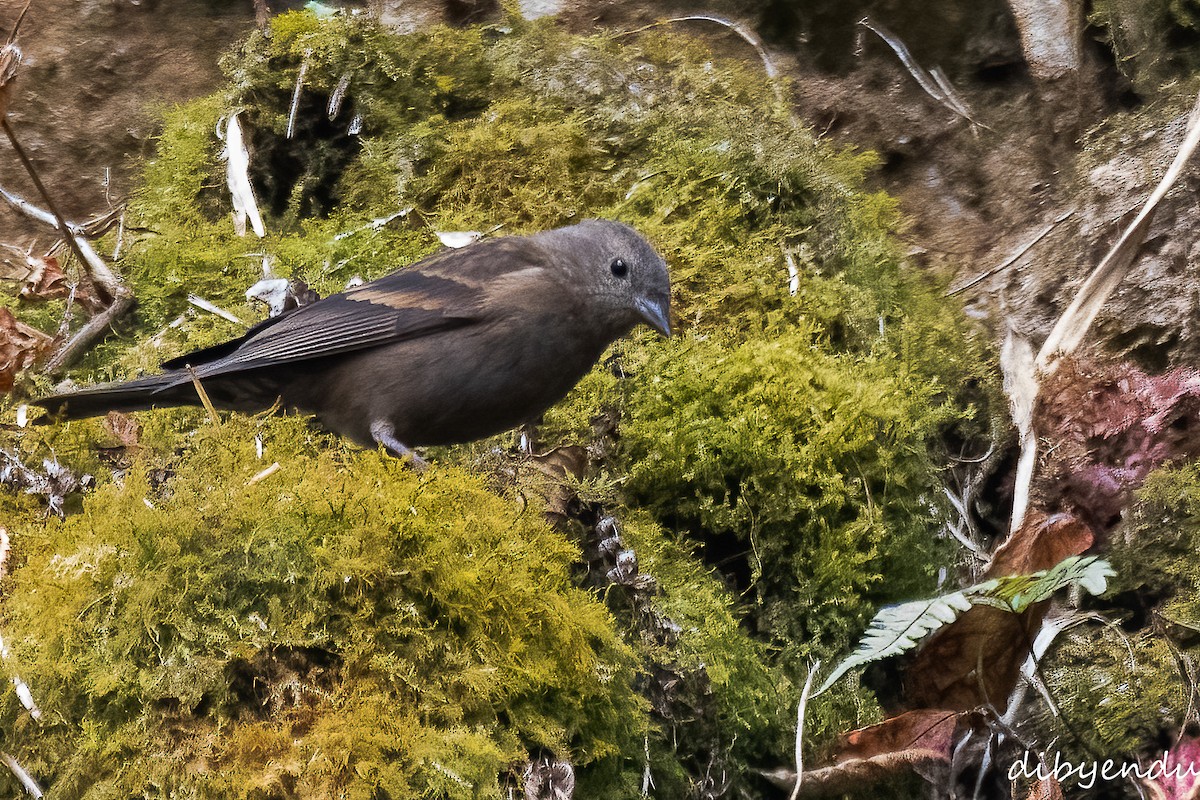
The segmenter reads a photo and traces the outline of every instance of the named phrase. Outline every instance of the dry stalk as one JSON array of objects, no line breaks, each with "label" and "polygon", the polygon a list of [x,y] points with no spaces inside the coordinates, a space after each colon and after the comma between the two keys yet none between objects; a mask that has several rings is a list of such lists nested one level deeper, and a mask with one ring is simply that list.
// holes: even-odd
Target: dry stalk
[{"label": "dry stalk", "polygon": [[194,368],[189,364],[186,369],[190,376],[199,398],[209,417],[212,424],[216,427],[220,427],[220,420],[215,408],[207,392],[204,388]]},{"label": "dry stalk", "polygon": [[1029,241],[1023,245],[1000,264],[990,269],[963,285],[945,292],[945,296],[954,296],[974,287],[985,280],[1011,266],[1048,235],[1059,225],[1076,213],[1072,210],[1061,214],[1045,227]]},{"label": "dry stalk", "polygon": [[58,376],[83,356],[98,339],[102,337],[115,321],[131,310],[134,304],[134,297],[129,292],[114,299],[110,305],[90,320],[45,363],[44,371],[51,376]]},{"label": "dry stalk", "polygon": [[921,88],[932,98],[952,112],[966,120],[973,126],[988,130],[992,130],[974,118],[942,72],[935,68],[932,74],[919,65],[903,41],[885,28],[873,22],[868,18],[863,18],[859,24],[879,36],[893,51]]},{"label": "dry stalk", "polygon": [[15,758],[6,752],[0,751],[0,760],[18,780],[29,795],[35,798],[40,798],[44,796],[42,790],[36,782],[21,765],[17,762]]},{"label": "dry stalk", "polygon": [[807,703],[809,699],[814,677],[819,670],[821,662],[818,660],[811,666],[802,691],[797,712],[797,730],[795,744],[795,761],[796,777],[794,786],[789,796],[789,800],[797,800],[801,790],[804,775],[803,766],[803,734]]}]

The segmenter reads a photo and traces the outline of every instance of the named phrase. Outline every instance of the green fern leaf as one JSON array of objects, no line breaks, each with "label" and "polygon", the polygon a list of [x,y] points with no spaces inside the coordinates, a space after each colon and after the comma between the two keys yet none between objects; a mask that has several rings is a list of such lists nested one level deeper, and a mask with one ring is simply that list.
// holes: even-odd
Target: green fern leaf
[{"label": "green fern leaf", "polygon": [[1045,600],[1061,589],[1076,585],[1094,595],[1103,594],[1107,585],[1107,579],[1115,574],[1108,562],[1095,556],[1071,556],[1052,568],[1027,575],[1009,576],[989,580],[956,592],[931,599],[914,601],[882,608],[875,616],[855,651],[838,665],[813,696],[823,693],[851,669],[908,651],[933,632],[957,619],[960,614],[976,604],[987,605],[1018,614],[1032,605]]},{"label": "green fern leaf", "polygon": [[931,599],[914,601],[882,608],[875,616],[854,653],[838,665],[813,696],[823,693],[848,671],[862,665],[907,651],[932,632],[953,621],[964,611],[970,608],[972,603],[963,591]]},{"label": "green fern leaf", "polygon": [[1013,576],[996,579],[994,588],[983,592],[978,591],[984,584],[964,591],[980,595],[972,602],[985,602],[989,598],[1000,602],[991,604],[1018,614],[1032,605],[1045,600],[1061,589],[1076,585],[1094,595],[1103,594],[1107,585],[1107,579],[1115,574],[1108,562],[1095,556],[1071,556],[1050,569],[1024,576]]}]

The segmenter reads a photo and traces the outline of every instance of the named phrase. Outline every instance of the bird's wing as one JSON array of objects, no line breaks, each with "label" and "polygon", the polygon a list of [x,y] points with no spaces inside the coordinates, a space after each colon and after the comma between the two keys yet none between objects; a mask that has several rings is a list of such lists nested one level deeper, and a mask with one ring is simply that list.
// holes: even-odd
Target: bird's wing
[{"label": "bird's wing", "polygon": [[464,250],[441,253],[410,268],[405,269],[259,324],[239,339],[196,352],[164,364],[167,368],[191,365],[201,378],[323,357],[395,343],[477,323],[487,315],[488,299],[509,276],[543,268],[541,249],[515,249],[505,240],[478,243]]}]

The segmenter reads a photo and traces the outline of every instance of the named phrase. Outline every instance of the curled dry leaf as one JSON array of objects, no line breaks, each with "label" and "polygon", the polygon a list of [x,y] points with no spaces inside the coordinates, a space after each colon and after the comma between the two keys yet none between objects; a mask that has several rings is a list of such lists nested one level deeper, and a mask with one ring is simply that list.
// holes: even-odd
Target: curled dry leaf
[{"label": "curled dry leaf", "polygon": [[6,392],[12,390],[17,374],[31,365],[48,349],[53,338],[17,320],[8,309],[0,308],[0,391]]},{"label": "curled dry leaf", "polygon": [[563,446],[551,450],[543,454],[531,457],[528,462],[533,471],[530,481],[544,499],[546,506],[546,517],[553,523],[564,522],[571,517],[571,504],[576,495],[569,482],[582,478],[587,471],[588,459],[586,450],[580,446]]},{"label": "curled dry leaf", "polygon": [[308,287],[304,281],[297,279],[289,280],[281,278],[263,278],[246,291],[247,299],[261,301],[269,307],[269,317],[275,317],[292,310],[315,302],[320,299],[320,295]]},{"label": "curled dry leaf", "polygon": [[837,756],[840,763],[854,759],[869,759],[880,755],[915,750],[935,752],[949,760],[961,714],[953,711],[923,709],[904,713],[880,723],[850,732],[844,738],[844,745]]},{"label": "curled dry leaf", "polygon": [[43,301],[70,297],[92,313],[104,308],[104,304],[96,295],[94,286],[88,280],[72,287],[57,258],[51,255],[40,257],[31,252],[3,243],[3,248],[13,254],[0,262],[0,279],[20,284],[19,292],[22,299],[28,301]]},{"label": "curled dry leaf", "polygon": [[1063,513],[1048,516],[1040,512],[1032,512],[1022,527],[1015,532],[996,550],[986,573],[987,577],[1000,577],[1008,575],[1021,575],[1049,569],[1070,556],[1082,554],[1093,546],[1095,538],[1090,528],[1075,516]]},{"label": "curled dry leaf", "polygon": [[[844,737],[843,746],[833,766],[805,771],[799,797],[820,796],[850,792],[861,795],[865,787],[905,772],[914,771],[932,783],[940,785],[948,784],[952,751],[961,725],[968,723],[968,715],[947,711],[921,710],[903,714],[878,724],[851,732]],[[783,788],[791,789],[795,782],[795,772],[782,771],[767,777]]]},{"label": "curled dry leaf", "polygon": [[22,53],[15,43],[11,42],[0,48],[0,121],[6,117],[9,103],[12,95],[12,87],[22,59]]},{"label": "curled dry leaf", "polygon": [[47,300],[67,297],[71,293],[66,276],[61,269],[56,258],[49,256],[42,258],[26,254],[25,259],[29,270],[20,293],[22,298],[29,300]]}]

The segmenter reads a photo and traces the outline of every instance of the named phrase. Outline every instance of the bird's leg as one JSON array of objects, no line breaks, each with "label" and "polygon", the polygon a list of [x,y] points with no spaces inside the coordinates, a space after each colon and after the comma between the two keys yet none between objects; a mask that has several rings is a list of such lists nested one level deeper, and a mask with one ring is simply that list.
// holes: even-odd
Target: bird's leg
[{"label": "bird's leg", "polygon": [[539,420],[529,420],[520,427],[519,432],[519,449],[526,455],[534,455],[537,445],[536,434]]},{"label": "bird's leg", "polygon": [[411,461],[411,465],[418,471],[424,471],[428,466],[428,462],[415,453],[412,449],[400,442],[394,435],[394,428],[391,423],[383,420],[377,420],[370,425],[369,432],[376,443],[381,445],[394,455],[402,459],[407,459]]}]

